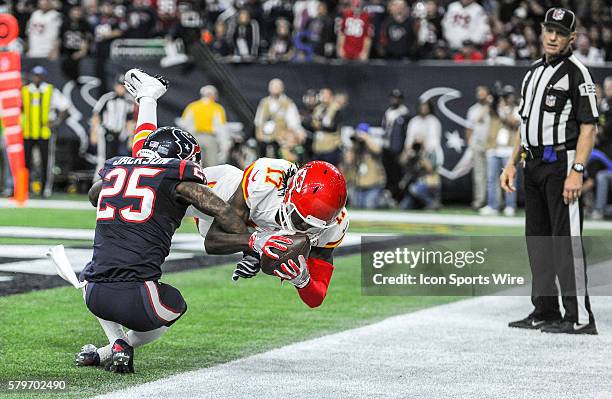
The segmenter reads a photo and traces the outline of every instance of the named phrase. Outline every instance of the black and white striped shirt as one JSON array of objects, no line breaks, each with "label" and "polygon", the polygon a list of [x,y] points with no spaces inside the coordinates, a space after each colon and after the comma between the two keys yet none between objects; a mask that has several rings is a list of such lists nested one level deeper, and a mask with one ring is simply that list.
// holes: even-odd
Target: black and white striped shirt
[{"label": "black and white striped shirt", "polygon": [[100,98],[94,107],[93,112],[99,114],[101,119],[101,124],[107,132],[121,133],[125,130],[128,119],[129,120],[133,117],[134,103],[126,96],[119,96],[114,91],[105,94]]},{"label": "black and white striped shirt", "polygon": [[522,119],[521,128],[521,140],[523,146],[532,147],[563,144],[564,143],[575,145],[580,131],[580,124],[596,124],[598,114],[594,83],[590,71],[570,52],[547,63],[544,58],[537,61],[531,66],[522,82],[520,113]]}]

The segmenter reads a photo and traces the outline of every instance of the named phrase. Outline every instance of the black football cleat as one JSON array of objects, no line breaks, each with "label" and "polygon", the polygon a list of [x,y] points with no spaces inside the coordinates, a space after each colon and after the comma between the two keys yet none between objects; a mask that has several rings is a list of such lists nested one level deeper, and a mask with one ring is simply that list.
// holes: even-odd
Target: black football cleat
[{"label": "black football cleat", "polygon": [[541,329],[545,327],[553,325],[559,322],[559,320],[540,320],[535,318],[531,316],[529,316],[523,319],[515,321],[509,323],[508,326],[512,328],[518,328],[536,330]]},{"label": "black football cleat", "polygon": [[112,347],[112,356],[110,361],[108,365],[108,370],[112,372],[121,374],[130,373],[134,373],[133,359],[134,357],[134,348],[121,339],[117,339],[114,343]]},{"label": "black football cleat", "polygon": [[570,321],[563,321],[549,326],[543,327],[540,332],[547,333],[553,333],[576,334],[580,334],[597,335],[598,333],[596,326],[594,321],[587,324],[580,324]]},{"label": "black football cleat", "polygon": [[100,358],[97,352],[97,348],[91,344],[87,344],[82,347],[80,352],[76,354],[75,358],[75,362],[77,366],[82,367],[95,367],[100,366]]}]

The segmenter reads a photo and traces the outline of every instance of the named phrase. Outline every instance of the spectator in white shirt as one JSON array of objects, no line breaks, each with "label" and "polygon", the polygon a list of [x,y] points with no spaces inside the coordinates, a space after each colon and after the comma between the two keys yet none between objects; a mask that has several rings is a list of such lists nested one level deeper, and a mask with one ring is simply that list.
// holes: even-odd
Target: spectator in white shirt
[{"label": "spectator in white shirt", "polygon": [[578,36],[576,43],[577,48],[574,54],[579,61],[588,66],[596,66],[604,64],[604,52],[596,47],[591,46],[590,41],[588,36],[584,34]]},{"label": "spectator in white shirt", "polygon": [[56,59],[58,56],[58,48],[57,44],[62,21],[61,13],[52,8],[51,0],[38,0],[38,9],[32,13],[27,25],[28,43],[28,49],[27,56],[30,58],[45,58]]},{"label": "spectator in white shirt", "polygon": [[443,153],[441,145],[441,139],[442,129],[440,121],[433,113],[432,105],[428,102],[419,102],[417,112],[419,113],[411,119],[408,124],[406,138],[404,147],[406,152],[413,147],[414,142],[419,142],[423,144],[424,151],[435,160],[436,165],[441,165],[443,161]]},{"label": "spectator in white shirt", "polygon": [[458,0],[449,5],[442,22],[442,26],[445,38],[451,48],[456,50],[460,48],[464,42],[468,40],[477,45],[483,44],[490,37],[490,28],[487,15],[483,7],[473,0]]},{"label": "spectator in white shirt", "polygon": [[[512,154],[513,143],[516,142],[520,120],[519,108],[516,99],[514,88],[508,85],[504,87],[497,105],[497,112],[492,112],[492,120],[486,147],[488,187],[487,192],[487,205],[479,210],[480,214],[486,216],[493,216],[498,214],[500,199],[500,181],[499,177],[500,171],[507,162]],[[516,209],[516,192],[503,193],[503,197],[505,206],[503,213],[506,216],[514,216]],[[491,103],[491,108],[495,107],[495,103]]]},{"label": "spectator in white shirt", "polygon": [[255,136],[258,143],[258,151],[260,157],[270,157],[274,158],[282,156],[281,146],[289,142],[300,142],[304,139],[304,134],[298,109],[294,102],[284,94],[285,87],[283,81],[279,79],[272,79],[269,83],[268,87],[269,95],[260,101],[257,109],[254,122],[256,129]]},{"label": "spectator in white shirt", "polygon": [[440,194],[441,182],[438,170],[443,163],[443,154],[441,146],[441,124],[437,117],[432,113],[433,109],[429,102],[420,102],[417,108],[418,114],[409,121],[404,151],[400,160],[403,165],[402,169],[404,173],[400,186],[404,189],[404,197],[398,206],[404,209],[412,209],[422,207],[429,209],[436,210],[441,207]]},{"label": "spectator in white shirt", "polygon": [[478,86],[476,92],[477,102],[469,108],[467,115],[468,124],[465,133],[472,154],[473,168],[473,194],[472,209],[478,209],[484,206],[486,201],[487,181],[486,168],[487,168],[485,147],[490,128],[490,90],[485,86]]}]

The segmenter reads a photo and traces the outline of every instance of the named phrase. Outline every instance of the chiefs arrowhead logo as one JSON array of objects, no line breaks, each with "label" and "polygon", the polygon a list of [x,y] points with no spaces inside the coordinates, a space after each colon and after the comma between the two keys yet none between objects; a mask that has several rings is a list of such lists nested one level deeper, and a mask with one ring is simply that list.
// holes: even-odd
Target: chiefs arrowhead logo
[{"label": "chiefs arrowhead logo", "polygon": [[299,170],[298,171],[294,177],[293,182],[294,187],[295,191],[299,193],[302,189],[304,184],[307,171],[307,170],[308,169],[304,168]]}]

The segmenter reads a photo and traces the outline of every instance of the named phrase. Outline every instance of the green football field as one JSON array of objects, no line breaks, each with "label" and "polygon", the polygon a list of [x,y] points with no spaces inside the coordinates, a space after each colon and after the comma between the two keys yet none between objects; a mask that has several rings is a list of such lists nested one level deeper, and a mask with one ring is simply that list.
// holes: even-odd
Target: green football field
[{"label": "green football field", "polygon": [[[276,279],[264,275],[234,283],[230,280],[233,264],[164,275],[163,281],[180,289],[189,306],[188,313],[161,339],[136,351],[136,375],[116,375],[97,368],[78,368],[73,365],[74,354],[86,343],[105,344],[105,337],[97,321],[86,309],[80,292],[69,287],[44,290],[0,298],[0,397],[21,398],[40,396],[33,392],[8,392],[7,383],[12,380],[65,380],[69,385],[67,391],[39,394],[57,397],[87,397],[185,371],[206,367],[295,342],[375,322],[387,317],[453,301],[457,297],[375,297],[361,295],[360,255],[336,258],[336,267],[327,298],[321,307],[313,310],[303,305],[290,285],[281,286]],[[0,226],[12,226],[91,229],[95,224],[94,210],[18,209],[2,209],[0,213]],[[465,235],[522,235],[522,229],[468,226],[387,224],[374,222],[351,223],[351,232],[387,232],[411,234]],[[56,240],[20,238],[0,238],[0,244],[56,244]],[[193,221],[185,220],[178,233],[195,233]],[[65,244],[79,246],[91,245],[86,240],[76,240]],[[610,234],[604,231],[589,231],[590,234]]]},{"label": "green football field", "polygon": [[[73,288],[58,288],[0,298],[0,381],[4,384],[10,380],[67,380],[69,390],[53,396],[62,397],[87,397],[107,391],[160,378],[178,372],[210,366],[286,344],[369,323],[394,314],[409,312],[421,308],[451,301],[450,297],[361,297],[359,255],[338,259],[328,296],[322,307],[312,310],[302,304],[290,285],[281,286],[275,279],[265,276],[233,284],[230,279],[232,265],[165,275],[163,281],[180,289],[190,308],[185,316],[160,340],[137,350],[136,359],[137,374],[131,375],[115,375],[98,368],[78,368],[73,365],[73,355],[85,343],[103,344],[106,339],[98,323],[85,307],[81,293]],[[29,393],[13,394],[10,397],[29,397]],[[0,389],[0,396],[7,394],[6,385]]]}]

